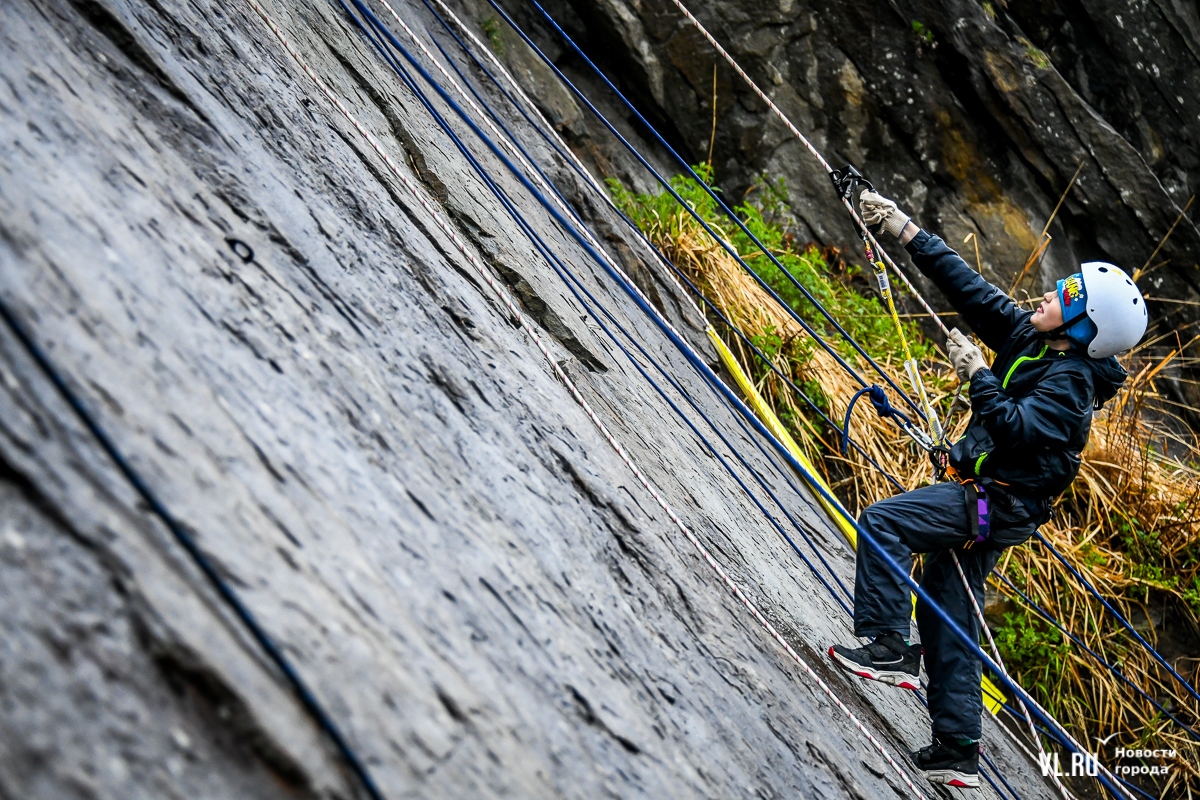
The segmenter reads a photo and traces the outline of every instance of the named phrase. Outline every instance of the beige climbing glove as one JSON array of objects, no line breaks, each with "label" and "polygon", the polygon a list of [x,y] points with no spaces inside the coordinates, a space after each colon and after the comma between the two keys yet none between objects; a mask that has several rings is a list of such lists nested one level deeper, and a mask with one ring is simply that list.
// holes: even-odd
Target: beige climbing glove
[{"label": "beige climbing glove", "polygon": [[904,212],[899,209],[895,202],[871,191],[867,190],[863,192],[860,198],[860,208],[863,221],[870,227],[881,225],[883,229],[899,238],[910,218]]},{"label": "beige climbing glove", "polygon": [[952,329],[947,341],[948,353],[958,378],[963,383],[969,382],[975,373],[987,366],[980,348],[971,342],[969,338],[957,329]]}]

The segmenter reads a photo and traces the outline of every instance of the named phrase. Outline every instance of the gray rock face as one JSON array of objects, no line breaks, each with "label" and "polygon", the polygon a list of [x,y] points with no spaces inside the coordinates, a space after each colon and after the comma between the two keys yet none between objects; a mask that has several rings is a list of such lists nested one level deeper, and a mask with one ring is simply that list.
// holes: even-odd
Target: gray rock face
[{"label": "gray rock face", "polygon": [[[1083,170],[1049,229],[1053,240],[1035,273],[1031,294],[1039,295],[1086,260],[1109,260],[1131,271],[1145,265],[1200,184],[1200,18],[1194,3],[1121,0],[977,2],[973,0],[930,0],[885,4],[852,0],[752,4],[719,1],[687,6],[835,166],[851,162],[926,227],[975,255],[963,239],[976,234],[984,276],[1008,288],[1018,273],[1078,166]],[[786,178],[801,240],[839,247],[851,259],[863,259],[850,219],[834,199],[825,172],[668,0],[552,0],[544,4],[691,164],[706,160],[712,138],[714,65],[716,72],[715,182],[737,203],[758,175]],[[1185,215],[1152,261],[1159,266],[1140,283],[1150,303],[1155,336],[1179,328],[1187,341],[1200,314],[1200,231]],[[585,65],[566,50],[529,3],[519,2],[518,21],[551,47],[549,54],[593,96],[605,93]],[[618,145],[589,119],[580,149],[600,152],[635,186],[645,179],[621,158]],[[1171,383],[1176,400],[1200,407],[1194,384]],[[926,280],[913,275],[941,310],[950,308]],[[903,265],[901,247],[889,248]]]},{"label": "gray rock face", "polygon": [[[247,3],[15,2],[0,4],[0,294],[161,500],[187,528],[290,659],[371,771],[386,797],[888,797],[908,791],[841,713],[743,610],[598,433],[488,287],[351,124],[329,105]],[[253,641],[6,330],[0,331],[0,732],[0,797],[359,797],[364,793]],[[492,273],[518,297],[558,361],[664,497],[806,660],[903,764],[902,752],[928,741],[927,716],[911,694],[850,682],[827,667],[824,648],[851,639],[848,619],[712,454],[615,347],[414,99],[331,4],[283,2],[266,7],[301,54]],[[622,326],[680,383],[666,391],[733,462],[684,399],[691,398],[763,476],[846,583],[854,560],[808,493],[794,491],[660,332],[475,141],[470,145],[537,231]],[[702,347],[699,323],[608,214],[493,90],[479,84],[492,102],[680,329]],[[989,719],[987,748],[1023,798],[1050,794]],[[422,5],[395,3],[417,32],[436,27]]]}]

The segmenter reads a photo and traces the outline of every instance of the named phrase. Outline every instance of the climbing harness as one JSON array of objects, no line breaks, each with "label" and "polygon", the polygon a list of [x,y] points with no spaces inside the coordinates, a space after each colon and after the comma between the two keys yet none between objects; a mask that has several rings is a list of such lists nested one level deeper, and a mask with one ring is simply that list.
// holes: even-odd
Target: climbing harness
[{"label": "climbing harness", "polygon": [[[987,540],[990,536],[991,511],[986,489],[973,479],[960,477],[952,468],[948,471],[951,479],[960,483],[964,490],[964,502],[968,519],[970,538],[961,547],[965,551]],[[997,645],[963,569],[957,553],[951,548],[950,555],[971,604],[974,613],[994,655],[997,666],[1002,670],[1005,677],[1009,677],[1006,671]],[[1036,726],[1029,711],[1018,694],[1014,699],[1020,712],[1028,726],[1031,737],[1037,749],[1039,762],[1046,757],[1044,748]],[[1056,774],[1049,774],[1050,779],[1066,800],[1074,800]],[[1033,754],[1026,749],[1026,753],[1032,758]],[[1085,758],[1092,757],[1085,754]]]},{"label": "climbing harness", "polygon": [[959,481],[964,490],[964,501],[970,528],[970,539],[963,545],[963,549],[968,549],[987,540],[990,536],[990,506],[985,488],[973,479],[968,478]]}]

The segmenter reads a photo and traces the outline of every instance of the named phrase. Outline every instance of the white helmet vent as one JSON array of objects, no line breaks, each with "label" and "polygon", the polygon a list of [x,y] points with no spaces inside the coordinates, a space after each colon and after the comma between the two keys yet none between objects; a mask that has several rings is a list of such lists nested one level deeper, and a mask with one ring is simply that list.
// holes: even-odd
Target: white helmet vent
[{"label": "white helmet vent", "polygon": [[[1096,327],[1096,333],[1087,348],[1088,355],[1096,359],[1105,358],[1128,350],[1138,343],[1146,331],[1148,314],[1141,292],[1128,275],[1118,267],[1104,262],[1086,262],[1081,265],[1084,287],[1088,301],[1087,314]],[[1127,299],[1135,309],[1139,306],[1143,313],[1138,316],[1135,310],[1124,304]]]}]

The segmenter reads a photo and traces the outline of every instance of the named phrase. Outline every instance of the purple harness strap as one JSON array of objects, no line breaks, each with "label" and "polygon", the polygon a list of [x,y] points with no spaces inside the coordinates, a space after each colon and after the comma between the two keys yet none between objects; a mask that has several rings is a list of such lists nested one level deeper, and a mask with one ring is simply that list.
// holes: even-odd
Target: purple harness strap
[{"label": "purple harness strap", "polygon": [[965,503],[971,538],[963,546],[965,550],[988,539],[990,535],[990,510],[986,490],[972,480],[961,481],[965,495]]}]

